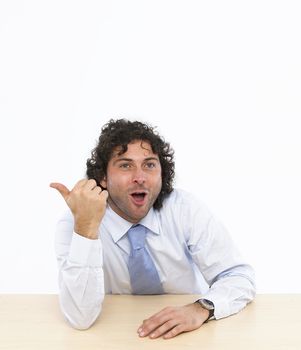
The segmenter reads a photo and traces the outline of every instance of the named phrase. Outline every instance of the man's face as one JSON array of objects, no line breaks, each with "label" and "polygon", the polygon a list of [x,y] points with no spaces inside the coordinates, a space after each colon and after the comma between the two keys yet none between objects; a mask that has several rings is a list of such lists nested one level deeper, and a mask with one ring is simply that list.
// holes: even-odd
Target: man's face
[{"label": "man's face", "polygon": [[114,151],[107,168],[107,176],[100,182],[102,186],[108,190],[109,194],[108,202],[113,210],[120,216],[130,222],[136,223],[146,216],[148,212],[156,200],[161,190],[162,184],[161,171],[161,167],[159,159],[157,155],[153,153],[152,149],[149,143],[145,141],[137,140],[129,144],[126,152],[118,156],[121,147],[117,147]]}]

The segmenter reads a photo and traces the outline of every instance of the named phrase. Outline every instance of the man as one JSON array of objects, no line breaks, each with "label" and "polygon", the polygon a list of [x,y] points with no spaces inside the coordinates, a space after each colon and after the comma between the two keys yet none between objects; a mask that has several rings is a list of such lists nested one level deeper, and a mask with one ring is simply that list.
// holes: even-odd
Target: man
[{"label": "man", "polygon": [[241,257],[224,228],[212,215],[209,211],[190,194],[173,188],[174,169],[173,152],[170,147],[150,125],[121,119],[116,121],[110,120],[102,129],[98,144],[87,162],[87,179],[80,180],[71,191],[63,184],[53,183],[50,186],[58,190],[71,210],[58,223],[56,237],[56,252],[59,265],[59,295],[61,308],[66,318],[75,328],[86,329],[92,325],[101,311],[104,294],[198,294],[202,297],[196,302],[180,307],[167,307],[143,322],[138,329],[139,336],[171,338],[183,332],[194,330],[212,318],[219,319],[238,312],[255,297],[253,270]]}]

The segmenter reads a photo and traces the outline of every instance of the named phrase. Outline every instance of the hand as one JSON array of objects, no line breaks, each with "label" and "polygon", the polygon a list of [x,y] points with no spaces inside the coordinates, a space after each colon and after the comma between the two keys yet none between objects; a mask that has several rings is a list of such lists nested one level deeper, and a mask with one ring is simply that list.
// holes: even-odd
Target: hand
[{"label": "hand", "polygon": [[179,307],[168,307],[155,314],[148,319],[143,321],[143,323],[137,331],[140,337],[144,337],[149,335],[150,338],[156,338],[162,336],[166,339],[174,337],[180,333],[194,330],[200,327],[207,319],[209,315],[209,311],[201,307],[200,303],[194,303]]},{"label": "hand", "polygon": [[102,190],[101,187],[97,186],[96,181],[92,179],[89,180],[85,179],[81,179],[74,187],[71,191],[64,185],[59,183],[52,183],[49,185],[60,193],[71,210],[74,217],[74,231],[79,234],[87,238],[93,239],[97,239],[98,228],[105,213],[106,205],[108,194],[107,190]]}]

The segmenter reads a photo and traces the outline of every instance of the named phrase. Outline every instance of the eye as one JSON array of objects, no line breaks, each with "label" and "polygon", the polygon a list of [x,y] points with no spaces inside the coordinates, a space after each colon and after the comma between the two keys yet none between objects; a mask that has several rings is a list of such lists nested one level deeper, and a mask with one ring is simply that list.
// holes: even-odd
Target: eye
[{"label": "eye", "polygon": [[131,165],[128,163],[122,163],[122,165],[121,163],[119,167],[123,169],[126,169],[130,168]]},{"label": "eye", "polygon": [[156,167],[156,164],[153,162],[147,162],[146,165],[147,168],[151,169]]}]

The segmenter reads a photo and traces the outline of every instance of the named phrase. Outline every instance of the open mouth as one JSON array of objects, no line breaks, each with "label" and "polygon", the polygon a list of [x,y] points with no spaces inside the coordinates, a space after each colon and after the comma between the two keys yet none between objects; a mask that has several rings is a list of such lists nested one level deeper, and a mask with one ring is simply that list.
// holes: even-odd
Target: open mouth
[{"label": "open mouth", "polygon": [[131,193],[131,197],[132,197],[134,202],[137,204],[143,204],[144,202],[144,200],[147,194],[146,192],[138,191],[136,192]]}]

